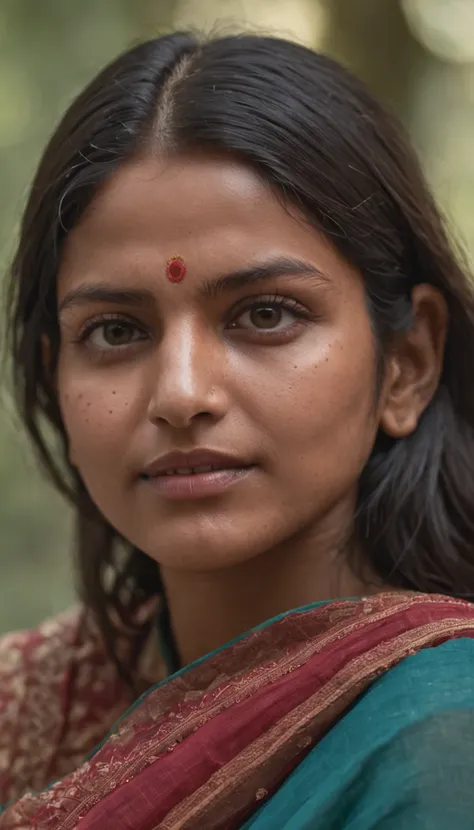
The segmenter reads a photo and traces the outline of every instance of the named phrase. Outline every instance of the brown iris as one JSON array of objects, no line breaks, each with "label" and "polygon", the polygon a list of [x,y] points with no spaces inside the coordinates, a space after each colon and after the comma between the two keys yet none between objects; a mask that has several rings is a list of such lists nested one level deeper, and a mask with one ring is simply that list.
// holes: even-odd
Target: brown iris
[{"label": "brown iris", "polygon": [[261,307],[256,307],[251,310],[249,316],[252,323],[256,328],[267,329],[272,329],[281,322],[282,313],[280,308],[269,306],[259,306]]}]

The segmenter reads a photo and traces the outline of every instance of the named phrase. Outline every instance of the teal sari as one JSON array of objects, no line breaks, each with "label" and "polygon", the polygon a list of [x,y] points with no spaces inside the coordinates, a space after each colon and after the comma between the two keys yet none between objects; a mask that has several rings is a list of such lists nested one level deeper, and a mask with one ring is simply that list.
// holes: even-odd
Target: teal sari
[{"label": "teal sari", "polygon": [[38,795],[26,795],[0,815],[0,830],[35,827],[47,830],[266,830],[368,830],[374,828],[405,830],[468,830],[474,823],[474,606],[451,598],[409,594],[387,594],[367,599],[318,604],[282,615],[169,677],[139,699],[81,768]]},{"label": "teal sari", "polygon": [[474,826],[474,640],[465,638],[450,641],[408,657],[375,682],[298,766],[275,794],[243,827],[247,830],[347,830],[426,830],[471,830]]}]

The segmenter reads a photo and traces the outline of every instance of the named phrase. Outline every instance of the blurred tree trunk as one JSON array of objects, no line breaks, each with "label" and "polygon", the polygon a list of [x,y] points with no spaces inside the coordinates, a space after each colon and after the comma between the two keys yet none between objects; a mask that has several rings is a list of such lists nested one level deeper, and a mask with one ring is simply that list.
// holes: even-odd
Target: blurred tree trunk
[{"label": "blurred tree trunk", "polygon": [[411,34],[398,0],[324,0],[329,14],[329,30],[323,48],[356,73],[369,86],[376,96],[398,114],[399,118],[407,125],[411,122],[414,81],[426,60],[426,52]]}]

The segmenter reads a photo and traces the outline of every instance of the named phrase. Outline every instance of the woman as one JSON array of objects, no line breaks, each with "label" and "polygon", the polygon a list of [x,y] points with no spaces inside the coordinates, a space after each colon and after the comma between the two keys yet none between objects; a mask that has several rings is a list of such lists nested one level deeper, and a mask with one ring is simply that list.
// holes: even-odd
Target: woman
[{"label": "woman", "polygon": [[474,338],[473,295],[468,276],[456,261],[418,165],[398,128],[355,79],[328,58],[282,40],[244,35],[199,43],[192,35],[176,34],[137,46],[104,70],[71,106],[45,152],[27,204],[12,274],[11,327],[17,391],[25,423],[49,475],[77,506],[77,554],[83,603],[81,609],[28,633],[7,636],[1,647],[3,810],[0,827],[81,828],[324,828],[468,828],[473,822],[474,560],[474,400],[471,379]]}]

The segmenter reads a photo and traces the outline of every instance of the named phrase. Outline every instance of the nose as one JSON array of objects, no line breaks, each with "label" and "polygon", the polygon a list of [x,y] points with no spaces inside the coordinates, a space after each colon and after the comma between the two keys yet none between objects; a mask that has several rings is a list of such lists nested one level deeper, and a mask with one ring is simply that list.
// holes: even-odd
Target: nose
[{"label": "nose", "polygon": [[165,423],[175,428],[187,428],[199,419],[220,420],[228,410],[228,397],[223,385],[225,374],[225,355],[223,346],[216,337],[192,321],[181,321],[165,333],[158,347],[157,360],[154,364],[154,376],[148,411],[148,418],[153,424]]}]

